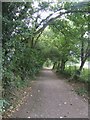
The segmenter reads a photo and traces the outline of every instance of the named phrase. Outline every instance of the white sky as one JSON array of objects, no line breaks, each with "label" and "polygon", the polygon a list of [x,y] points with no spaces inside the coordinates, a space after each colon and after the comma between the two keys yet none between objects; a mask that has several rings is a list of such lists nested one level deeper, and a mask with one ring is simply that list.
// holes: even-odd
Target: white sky
[{"label": "white sky", "polygon": [[[71,2],[85,2],[90,1],[90,0],[38,0],[40,1],[52,2],[56,2],[57,4],[57,1],[64,2],[64,1]],[[46,18],[51,12],[52,11],[48,11],[48,13],[44,11],[43,14],[41,12],[41,17],[44,18]],[[35,1],[34,2],[34,6],[37,7],[38,7],[38,3],[37,0]],[[54,13],[53,17],[56,16]]]}]

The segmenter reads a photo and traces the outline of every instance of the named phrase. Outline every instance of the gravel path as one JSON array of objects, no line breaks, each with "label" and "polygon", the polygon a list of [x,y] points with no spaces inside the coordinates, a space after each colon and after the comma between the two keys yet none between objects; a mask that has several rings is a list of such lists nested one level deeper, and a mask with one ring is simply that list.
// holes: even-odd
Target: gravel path
[{"label": "gravel path", "polygon": [[72,87],[63,80],[61,80],[50,70],[42,70],[41,74],[37,79],[32,85],[32,90],[29,95],[26,99],[26,101],[19,109],[19,111],[16,111],[14,114],[13,112],[12,118],[88,118],[88,103],[83,101],[73,90],[72,92]]}]

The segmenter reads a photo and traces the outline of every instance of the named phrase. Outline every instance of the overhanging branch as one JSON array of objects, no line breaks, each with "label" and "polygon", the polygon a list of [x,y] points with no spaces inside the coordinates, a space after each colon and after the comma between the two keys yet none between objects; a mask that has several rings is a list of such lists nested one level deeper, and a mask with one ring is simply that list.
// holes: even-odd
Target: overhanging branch
[{"label": "overhanging branch", "polygon": [[43,31],[48,25],[58,18],[65,14],[72,13],[80,13],[78,12],[83,13],[89,13],[89,11],[87,10],[83,10],[85,11],[81,10],[78,11],[74,10],[74,11],[70,10],[65,12],[59,12],[61,13],[57,16],[48,20],[47,23],[43,24],[43,27],[38,30],[34,33],[36,35]]}]

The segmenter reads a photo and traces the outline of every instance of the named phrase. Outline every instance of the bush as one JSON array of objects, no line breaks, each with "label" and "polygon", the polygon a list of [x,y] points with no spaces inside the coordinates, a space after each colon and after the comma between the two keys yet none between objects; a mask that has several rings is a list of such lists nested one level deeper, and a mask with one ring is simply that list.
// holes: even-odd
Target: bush
[{"label": "bush", "polygon": [[[13,43],[12,41],[10,45],[14,47],[6,46],[6,49],[3,48],[3,80],[4,96],[3,96],[5,100],[10,102],[13,97],[14,94],[15,96],[15,90],[20,89],[22,87],[26,86],[28,82],[31,79],[40,71],[46,58],[44,57],[43,50],[42,52],[39,48],[39,50],[35,48],[31,48],[27,46],[27,45],[22,42],[23,43],[19,44],[17,38],[15,41],[15,38]],[[6,50],[7,51],[7,55],[6,52]],[[14,48],[14,52],[13,50]],[[8,49],[8,52],[7,50]]]},{"label": "bush", "polygon": [[[90,76],[89,72],[90,74],[90,70],[89,69],[85,69],[85,67],[81,72],[80,76],[76,76],[76,79],[74,76],[74,79],[81,82],[85,82],[86,83],[90,81],[89,76]],[[71,76],[71,78],[74,74],[75,76],[76,70],[79,68],[75,66],[69,66],[71,67],[66,67],[65,71],[65,75]]]}]

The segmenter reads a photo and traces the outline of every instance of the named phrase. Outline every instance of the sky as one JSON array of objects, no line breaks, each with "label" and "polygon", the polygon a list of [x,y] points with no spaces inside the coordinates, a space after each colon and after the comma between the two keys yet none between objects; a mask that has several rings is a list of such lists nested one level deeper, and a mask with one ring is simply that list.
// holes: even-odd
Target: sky
[{"label": "sky", "polygon": [[[38,2],[36,1],[42,1],[51,2],[49,1],[56,3],[58,2],[56,1],[65,1],[69,2],[67,1],[72,2],[72,1],[75,2],[83,2],[83,1],[87,2],[89,0],[34,0],[34,7],[38,7]],[[48,11],[42,11],[44,12],[40,11],[39,13],[42,19],[45,19],[48,15],[52,13],[51,11],[46,12]],[[58,14],[57,12],[55,15],[54,13],[52,17],[56,17]],[[61,15],[61,19],[65,19],[65,18],[64,14],[62,17]],[[37,12],[36,15],[37,17]]]},{"label": "sky", "polygon": [[[69,2],[67,1],[72,2],[72,1],[75,2],[81,2],[85,1],[85,2],[89,0],[37,0],[35,1],[34,2],[34,6],[37,7],[38,7],[38,2],[36,1],[42,1],[51,2],[49,1],[56,3],[54,2],[61,1],[65,1]],[[41,18],[45,19],[51,12],[51,11],[46,12],[48,11],[45,12],[44,10],[42,14],[42,12],[40,13],[41,17]],[[53,17],[57,16],[57,14],[54,14]],[[64,18],[64,16],[61,17]]]}]

